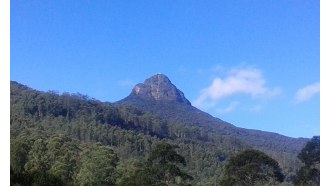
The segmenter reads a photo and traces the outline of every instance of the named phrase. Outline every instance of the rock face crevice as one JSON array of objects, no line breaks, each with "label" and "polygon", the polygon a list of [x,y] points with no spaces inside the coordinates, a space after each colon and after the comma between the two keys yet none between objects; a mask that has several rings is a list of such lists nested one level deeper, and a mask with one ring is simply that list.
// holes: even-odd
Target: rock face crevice
[{"label": "rock face crevice", "polygon": [[168,77],[162,74],[157,74],[145,80],[144,83],[137,84],[133,89],[131,95],[140,97],[146,99],[150,99],[158,101],[173,101],[190,105],[192,104],[185,98],[184,93],[177,89],[175,85],[172,84]]}]

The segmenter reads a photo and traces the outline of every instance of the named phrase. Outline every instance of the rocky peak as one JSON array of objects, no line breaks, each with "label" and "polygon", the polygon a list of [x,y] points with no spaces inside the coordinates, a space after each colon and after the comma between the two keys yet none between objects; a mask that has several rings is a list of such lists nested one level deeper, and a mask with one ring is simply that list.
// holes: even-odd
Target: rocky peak
[{"label": "rocky peak", "polygon": [[191,103],[184,96],[183,92],[177,89],[175,85],[173,85],[167,76],[163,74],[157,74],[145,80],[144,83],[137,84],[133,89],[131,95],[135,95],[141,97],[141,98],[152,99],[158,101],[164,100],[167,101],[174,101],[191,105]]}]

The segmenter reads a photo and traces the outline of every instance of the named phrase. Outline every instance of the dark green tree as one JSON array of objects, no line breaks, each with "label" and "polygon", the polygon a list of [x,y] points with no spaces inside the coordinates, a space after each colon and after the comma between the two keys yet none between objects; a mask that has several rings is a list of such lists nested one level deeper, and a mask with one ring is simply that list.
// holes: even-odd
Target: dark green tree
[{"label": "dark green tree", "polygon": [[47,147],[47,141],[43,139],[39,139],[34,141],[33,145],[28,155],[28,160],[24,167],[28,178],[25,184],[28,183],[27,185],[31,185],[35,186],[42,185],[63,185],[63,183],[59,178],[52,174],[48,172],[49,168],[50,170],[51,164],[47,155],[48,150]]},{"label": "dark green tree", "polygon": [[310,186],[315,185],[320,185],[320,136],[314,136],[305,146],[298,155],[298,157],[304,164],[297,172],[297,176],[293,183],[296,185],[306,185]]},{"label": "dark green tree", "polygon": [[141,186],[145,185],[152,186],[158,185],[160,184],[147,168],[146,170],[142,162],[135,159],[130,159],[123,162],[117,166],[118,179],[117,180],[116,184],[119,186]]},{"label": "dark green tree", "polygon": [[77,143],[76,143],[70,138],[64,135],[60,135],[58,136],[56,135],[49,139],[47,145],[47,152],[48,162],[51,166],[48,172],[55,177],[59,179],[64,183],[67,185],[73,185],[73,179],[75,175],[77,167],[77,159],[79,158],[79,154],[80,150]]},{"label": "dark green tree", "polygon": [[274,184],[277,182],[283,182],[284,178],[278,163],[273,159],[268,156],[264,153],[258,150],[250,149],[251,150],[246,150],[231,158],[226,166],[224,175],[221,179],[220,184],[226,186],[239,186],[243,185],[246,186],[250,186],[270,184]]},{"label": "dark green tree", "polygon": [[76,178],[76,185],[86,186],[93,185],[97,186],[102,185],[115,185],[115,172],[116,166],[118,162],[118,157],[113,151],[113,150],[105,146],[96,146],[86,149],[83,153],[80,163],[80,170]]},{"label": "dark green tree", "polygon": [[185,158],[177,153],[175,150],[179,146],[169,144],[165,142],[161,142],[152,150],[147,163],[146,170],[144,171],[151,173],[150,175],[154,175],[159,182],[165,185],[177,185],[175,184],[183,185],[185,180],[194,180],[191,176],[184,172],[180,169],[179,165],[181,165],[185,166],[186,164]]},{"label": "dark green tree", "polygon": [[13,184],[17,183],[17,184],[21,183],[25,183],[28,181],[26,180],[27,176],[24,167],[26,163],[28,160],[28,154],[31,148],[32,142],[26,138],[19,138],[12,140],[10,146],[10,167],[11,173],[10,171],[11,183]]}]

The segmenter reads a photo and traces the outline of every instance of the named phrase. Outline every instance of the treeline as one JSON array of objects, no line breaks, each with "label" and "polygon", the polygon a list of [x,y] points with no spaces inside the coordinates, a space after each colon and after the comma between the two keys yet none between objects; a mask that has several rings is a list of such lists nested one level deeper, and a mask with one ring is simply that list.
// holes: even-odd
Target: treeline
[{"label": "treeline", "polygon": [[[167,185],[191,185],[194,178],[182,169],[186,165],[186,161],[184,157],[178,154],[176,150],[179,146],[170,144],[163,141],[157,142],[146,159],[139,160],[131,158],[126,160],[121,161],[115,152],[110,148],[101,144],[81,143],[77,140],[72,139],[65,135],[55,135],[48,137],[33,135],[29,137],[19,137],[11,141],[11,160],[10,165],[11,185],[104,185],[135,186],[146,185],[150,186]],[[255,150],[246,150],[230,158],[223,170],[224,174],[218,177],[218,179],[213,185],[220,183],[220,185],[288,185],[288,183],[283,184],[284,176],[278,162],[271,158],[261,151]],[[319,137],[314,137],[306,146],[298,156],[306,164],[297,172],[297,176],[294,181],[294,185],[319,185],[320,179]],[[205,181],[204,183],[200,185],[206,185]]]},{"label": "treeline", "polygon": [[[49,123],[54,122],[63,124],[72,122],[79,123],[86,123],[95,125],[102,124],[109,124],[113,126],[117,126],[123,129],[136,131],[147,135],[151,135],[160,138],[170,138],[168,139],[183,138],[207,141],[209,138],[207,134],[195,127],[189,127],[168,122],[148,113],[141,112],[141,111],[132,107],[116,106],[109,103],[103,103],[94,99],[92,99],[85,95],[77,94],[64,93],[60,95],[54,91],[50,91],[46,93],[33,90],[30,88],[15,82],[11,82],[11,123],[25,122],[26,118],[32,119],[33,122],[48,121]],[[79,127],[75,132],[80,132]],[[25,124],[31,124],[31,120],[29,122]]]},{"label": "treeline", "polygon": [[[146,170],[151,170],[150,157],[154,149],[157,149],[157,144],[165,143],[172,144],[176,152],[184,158],[185,163],[176,162],[180,171],[185,172],[188,177],[176,175],[167,184],[218,185],[220,181],[229,158],[241,151],[251,147],[241,141],[227,136],[210,136],[201,129],[165,121],[151,114],[143,112],[131,107],[119,106],[101,102],[80,94],[71,94],[67,93],[59,94],[55,92],[40,92],[15,82],[11,82],[11,179],[13,184],[30,185],[41,185],[49,181],[58,185],[107,185],[123,183],[131,183],[133,179],[141,178],[141,173],[146,174]],[[297,159],[290,154],[284,154],[273,152],[267,152],[271,157],[284,161],[279,161],[285,175],[295,175],[295,171],[301,166],[295,167]],[[96,169],[101,171],[98,176],[112,175],[108,177],[103,177],[99,180],[107,180],[107,184],[93,180],[97,172]],[[92,160],[104,165],[105,169],[93,164]],[[160,183],[161,176],[157,176],[152,183]],[[290,182],[294,179],[289,176],[285,180]],[[187,178],[192,175],[193,180]],[[108,155],[112,157],[105,160]],[[126,167],[125,171],[119,170]],[[127,175],[123,172],[127,171]]]}]

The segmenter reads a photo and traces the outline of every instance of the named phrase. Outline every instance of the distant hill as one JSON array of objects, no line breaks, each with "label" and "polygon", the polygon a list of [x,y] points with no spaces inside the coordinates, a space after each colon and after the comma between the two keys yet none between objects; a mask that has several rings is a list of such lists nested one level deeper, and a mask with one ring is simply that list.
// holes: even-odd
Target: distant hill
[{"label": "distant hill", "polygon": [[147,79],[146,79],[144,83],[137,84],[133,89],[130,95],[122,100],[118,101],[116,104],[121,105],[132,106],[142,110],[143,111],[155,114],[165,120],[167,120],[181,124],[200,128],[209,134],[216,135],[224,135],[236,138],[243,141],[256,148],[273,151],[296,153],[300,151],[308,140],[305,138],[293,138],[282,135],[276,133],[240,128],[222,120],[214,117],[192,106],[189,100],[185,98],[183,93],[172,84],[168,77],[162,74],[157,74]]}]

